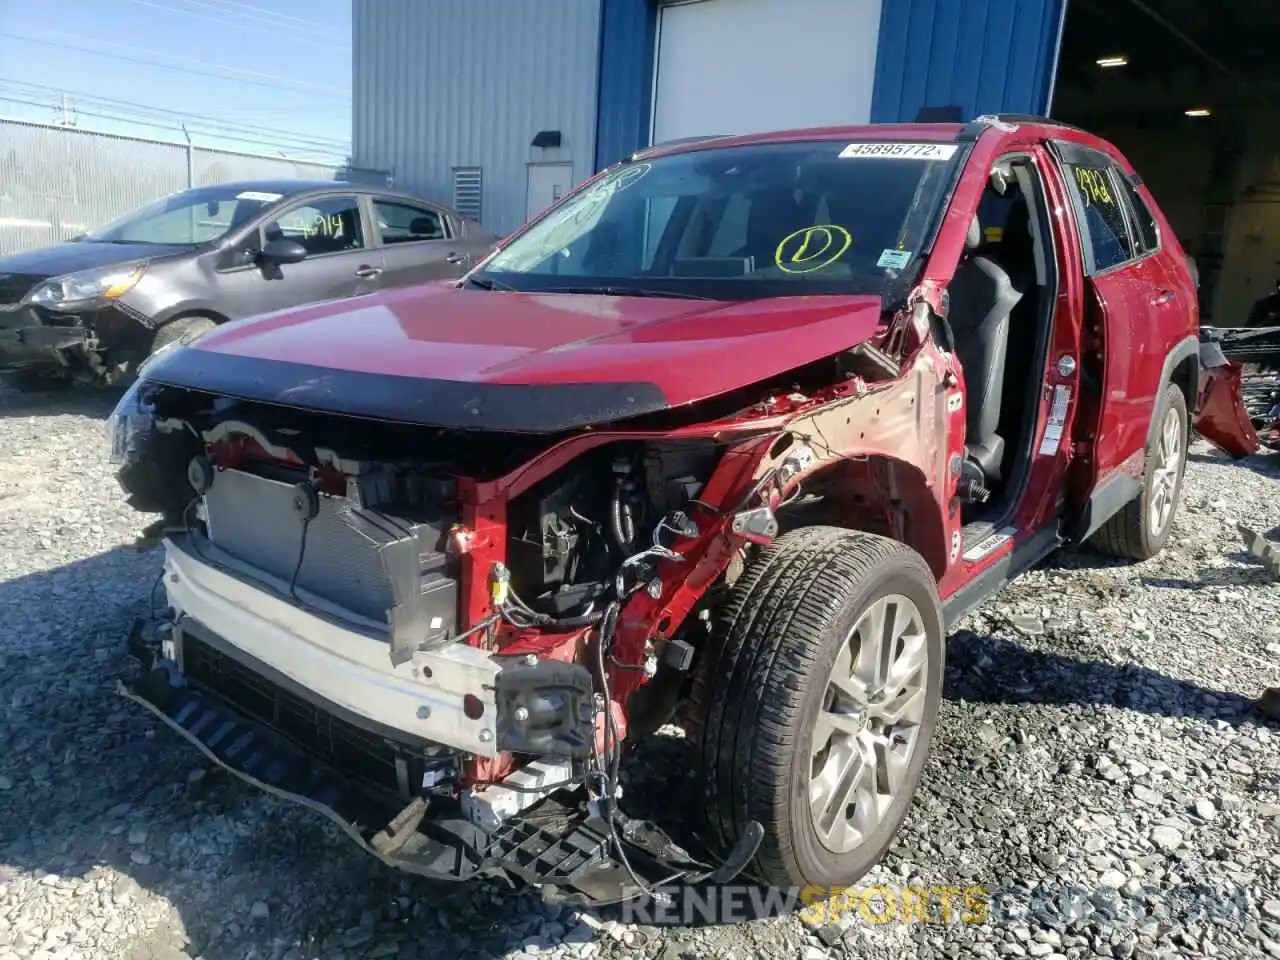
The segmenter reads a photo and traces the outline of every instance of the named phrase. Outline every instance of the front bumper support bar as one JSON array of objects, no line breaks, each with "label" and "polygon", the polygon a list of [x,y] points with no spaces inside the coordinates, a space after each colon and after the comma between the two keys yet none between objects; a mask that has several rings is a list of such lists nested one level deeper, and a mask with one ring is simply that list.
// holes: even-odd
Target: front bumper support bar
[{"label": "front bumper support bar", "polygon": [[[545,898],[558,903],[597,906],[619,903],[645,895],[632,878],[633,869],[646,886],[679,882],[727,882],[741,871],[758,847],[763,832],[753,823],[727,861],[717,868],[695,859],[649,822],[632,819],[615,810],[613,826],[587,806],[582,795],[556,794],[506,822],[492,835],[450,810],[434,811],[432,798],[416,797],[399,812],[323,766],[285,738],[228,707],[211,695],[175,682],[171,668],[158,665],[131,682],[118,682],[119,693],[150,712],[222,769],[276,797],[305,806],[336,824],[361,849],[393,868],[439,880],[463,881],[487,875],[517,880],[540,887]],[[135,627],[130,650],[146,664],[150,659]],[[626,853],[626,864],[617,855],[614,831]]]}]

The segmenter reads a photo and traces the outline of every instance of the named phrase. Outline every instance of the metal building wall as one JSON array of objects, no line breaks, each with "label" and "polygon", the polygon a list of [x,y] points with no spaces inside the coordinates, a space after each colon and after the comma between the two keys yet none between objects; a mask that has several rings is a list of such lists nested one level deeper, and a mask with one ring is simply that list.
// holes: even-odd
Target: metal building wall
[{"label": "metal building wall", "polygon": [[[453,168],[478,167],[483,170],[482,221],[491,230],[507,233],[525,220],[528,163],[572,160],[577,181],[594,172],[600,14],[599,0],[353,0],[353,163],[392,171],[395,185],[451,203]],[[561,130],[564,139],[561,148],[533,148],[530,141],[541,130]]]},{"label": "metal building wall", "polygon": [[595,164],[597,171],[649,145],[650,124],[657,16],[657,4],[652,0],[602,0],[596,155]]},{"label": "metal building wall", "polygon": [[1066,0],[892,0],[883,4],[872,116],[873,122],[911,121],[923,105],[958,105],[966,117],[999,112],[1043,114],[1047,112],[1059,45]]}]

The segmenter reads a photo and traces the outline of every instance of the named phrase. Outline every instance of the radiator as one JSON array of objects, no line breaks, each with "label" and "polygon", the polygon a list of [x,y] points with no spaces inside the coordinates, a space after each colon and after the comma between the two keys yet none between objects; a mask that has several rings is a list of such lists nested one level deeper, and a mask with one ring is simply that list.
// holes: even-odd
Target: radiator
[{"label": "radiator", "polygon": [[356,507],[346,498],[321,495],[319,514],[305,526],[293,507],[294,485],[234,469],[219,470],[205,496],[206,526],[211,544],[235,560],[285,583],[293,581],[300,598],[306,593],[358,618],[388,625],[393,663],[401,662],[418,649],[429,649],[450,641],[455,633],[458,611],[457,581],[448,571],[449,562],[441,549],[447,521],[415,522]]}]

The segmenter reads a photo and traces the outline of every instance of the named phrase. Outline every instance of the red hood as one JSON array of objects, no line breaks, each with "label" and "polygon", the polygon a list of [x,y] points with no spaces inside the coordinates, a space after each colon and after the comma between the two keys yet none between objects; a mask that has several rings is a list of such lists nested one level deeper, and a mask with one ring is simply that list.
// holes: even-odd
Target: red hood
[{"label": "red hood", "polygon": [[574,294],[525,294],[428,287],[314,306],[229,325],[202,337],[198,348],[229,355],[294,362],[347,371],[482,383],[521,384],[652,381],[676,404],[723,393],[848,348],[870,337],[879,324],[879,297],[819,297],[720,302],[659,298],[629,298]]},{"label": "red hood", "polygon": [[[748,302],[716,302],[668,298],[490,292],[432,285],[272,314],[226,325],[201,337],[177,364],[164,354],[148,367],[147,378],[266,400],[263,389],[236,389],[224,375],[233,365],[248,378],[277,378],[277,371],[293,369],[294,389],[275,382],[273,400],[335,409],[333,404],[315,401],[317,388],[331,396],[340,380],[349,387],[359,380],[402,378],[448,386],[461,403],[484,404],[488,387],[511,394],[517,388],[560,389],[560,402],[569,402],[572,389],[586,395],[595,385],[634,386],[651,395],[640,402],[631,390],[613,413],[619,416],[683,404],[729,392],[833,354],[868,339],[880,324],[881,298],[871,295],[777,298]],[[424,410],[412,417],[425,423],[432,415]]]}]

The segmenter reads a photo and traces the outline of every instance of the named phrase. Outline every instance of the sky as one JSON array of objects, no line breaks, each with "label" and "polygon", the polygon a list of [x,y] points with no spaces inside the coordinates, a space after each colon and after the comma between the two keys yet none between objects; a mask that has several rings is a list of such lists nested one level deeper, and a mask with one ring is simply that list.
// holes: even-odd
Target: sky
[{"label": "sky", "polygon": [[348,155],[351,132],[351,0],[40,0],[0,0],[0,118],[72,123],[82,129],[182,142],[184,121],[195,145],[298,159],[342,160]]}]

